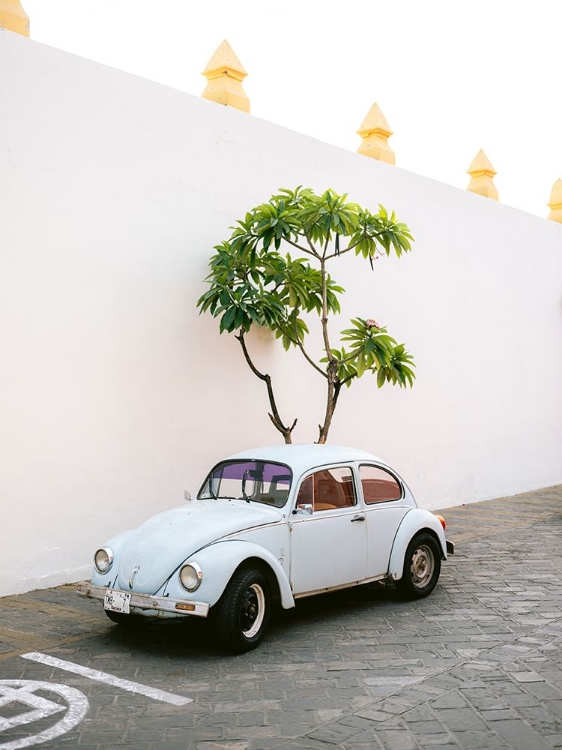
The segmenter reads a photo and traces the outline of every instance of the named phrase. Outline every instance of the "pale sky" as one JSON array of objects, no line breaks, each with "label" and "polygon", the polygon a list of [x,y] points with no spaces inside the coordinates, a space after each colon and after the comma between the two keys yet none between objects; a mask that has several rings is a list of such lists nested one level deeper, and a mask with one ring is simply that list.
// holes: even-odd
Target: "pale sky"
[{"label": "pale sky", "polygon": [[32,39],[199,96],[206,85],[201,72],[221,41],[226,37],[249,74],[243,86],[251,102],[252,115],[355,152],[361,140],[356,132],[372,104],[377,101],[395,134],[389,139],[399,167],[464,189],[469,180],[466,170],[481,147],[498,173],[495,180],[502,203],[545,217],[552,184],[562,176],[562,0],[465,0],[386,0],[286,0],[271,3],[266,0],[61,0],[21,0],[31,22]]}]

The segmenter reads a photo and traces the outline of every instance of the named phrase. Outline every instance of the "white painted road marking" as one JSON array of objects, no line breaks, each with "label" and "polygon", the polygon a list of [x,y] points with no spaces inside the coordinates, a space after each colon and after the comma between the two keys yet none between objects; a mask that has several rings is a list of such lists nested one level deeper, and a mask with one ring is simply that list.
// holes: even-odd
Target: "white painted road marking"
[{"label": "white painted road marking", "polygon": [[65,710],[64,706],[36,695],[31,691],[35,688],[29,685],[14,687],[4,684],[0,686],[0,709],[12,703],[19,703],[34,709],[18,715],[7,718],[0,716],[0,733],[8,729],[23,724],[27,724]]},{"label": "white painted road marking", "polygon": [[57,668],[86,677],[90,679],[112,685],[134,693],[143,695],[152,699],[168,703],[179,706],[184,705],[193,701],[193,699],[174,694],[127,680],[122,679],[110,674],[78,665],[68,661],[63,660],[37,652],[32,652],[20,655],[23,658]]},{"label": "white painted road marking", "polygon": [[[89,709],[89,704],[85,695],[78,690],[64,685],[40,681],[18,680],[0,680],[0,709],[11,704],[19,703],[27,706],[33,710],[5,718],[0,716],[0,750],[16,750],[49,741],[69,731],[83,720]],[[4,743],[1,742],[2,733],[14,727],[31,723],[65,711],[64,717],[51,727],[37,734]],[[68,704],[68,710],[65,706],[35,694],[39,690],[61,695]]]}]

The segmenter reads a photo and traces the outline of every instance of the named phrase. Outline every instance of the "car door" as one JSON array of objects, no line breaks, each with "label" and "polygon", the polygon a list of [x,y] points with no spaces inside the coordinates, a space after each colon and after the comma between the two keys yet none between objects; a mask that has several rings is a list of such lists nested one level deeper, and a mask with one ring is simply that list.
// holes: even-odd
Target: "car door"
[{"label": "car door", "polygon": [[353,471],[350,466],[336,466],[316,471],[303,478],[297,496],[291,523],[291,583],[295,596],[361,581],[365,577],[367,541],[365,515],[359,506]]},{"label": "car door", "polygon": [[362,464],[358,467],[366,518],[367,542],[366,578],[371,578],[384,575],[388,570],[390,556],[396,532],[406,513],[411,509],[410,505],[404,502],[404,490],[399,480],[387,470],[374,464]]}]

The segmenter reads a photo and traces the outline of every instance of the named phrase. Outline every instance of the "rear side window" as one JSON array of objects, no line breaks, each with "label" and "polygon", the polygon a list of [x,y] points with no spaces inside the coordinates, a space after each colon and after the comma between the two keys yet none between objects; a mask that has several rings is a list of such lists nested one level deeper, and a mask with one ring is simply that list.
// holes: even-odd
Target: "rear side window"
[{"label": "rear side window", "polygon": [[359,470],[365,503],[369,505],[396,500],[402,498],[402,489],[397,479],[387,471],[379,467],[368,465],[361,465]]}]

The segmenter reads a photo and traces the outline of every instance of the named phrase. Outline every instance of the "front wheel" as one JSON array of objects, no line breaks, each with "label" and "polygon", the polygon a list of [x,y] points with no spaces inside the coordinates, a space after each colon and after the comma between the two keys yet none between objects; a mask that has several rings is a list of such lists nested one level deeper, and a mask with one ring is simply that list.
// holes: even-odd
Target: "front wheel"
[{"label": "front wheel", "polygon": [[440,574],[441,564],[441,553],[438,542],[429,534],[420,534],[409,542],[404,561],[404,568],[402,578],[395,582],[396,588],[405,598],[416,599],[428,596],[436,586]]},{"label": "front wheel", "polygon": [[256,648],[263,639],[270,616],[271,599],[268,581],[260,571],[252,569],[247,569],[236,572],[226,589],[216,608],[216,625],[218,637],[224,646],[232,652],[241,653]]}]

